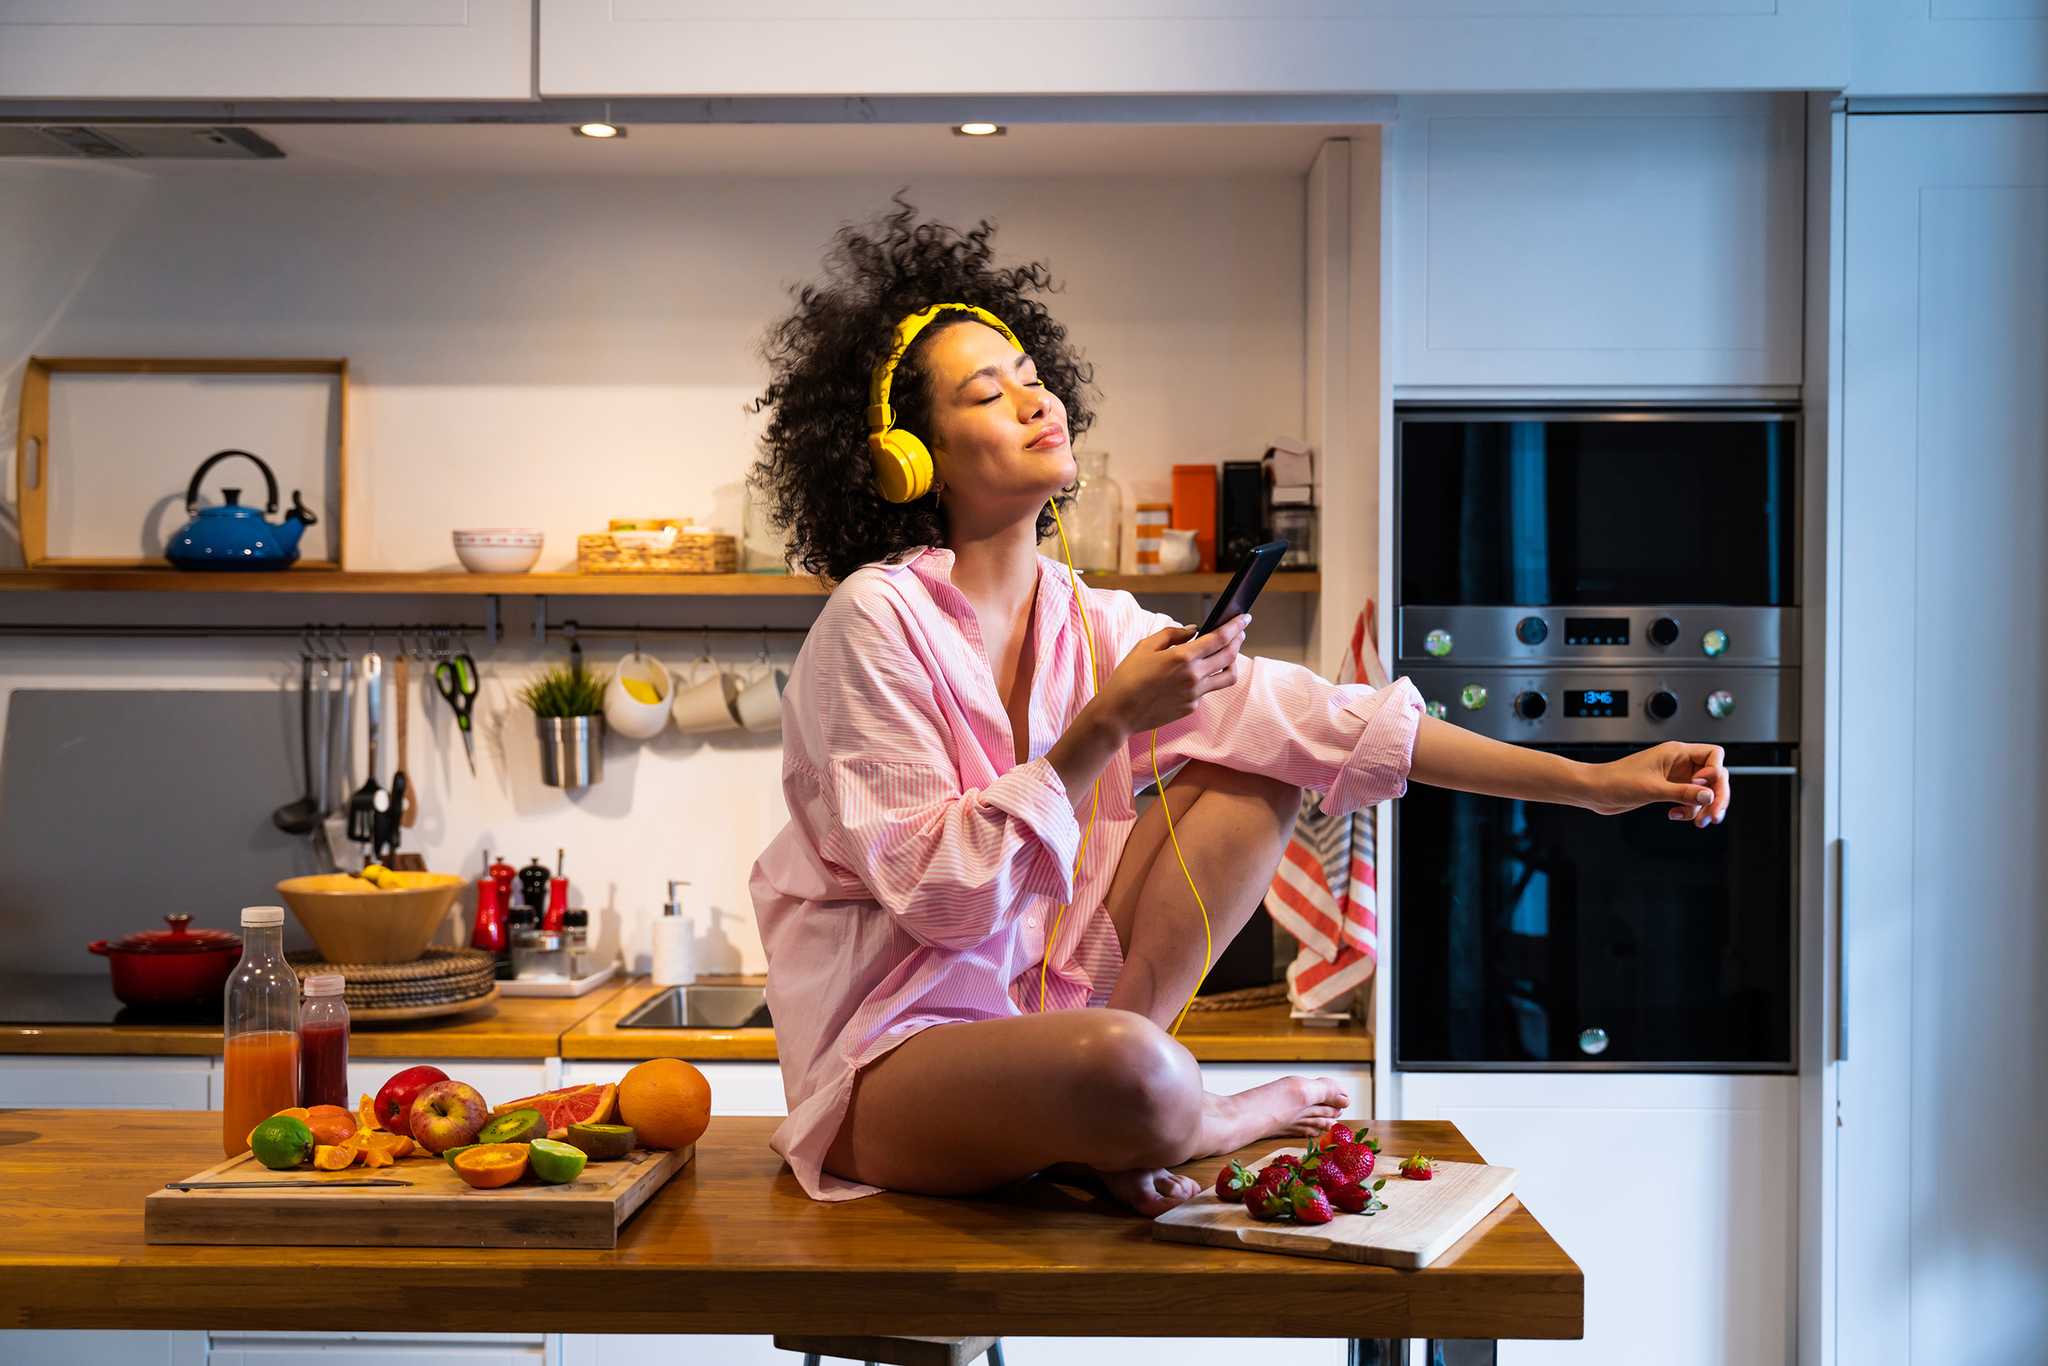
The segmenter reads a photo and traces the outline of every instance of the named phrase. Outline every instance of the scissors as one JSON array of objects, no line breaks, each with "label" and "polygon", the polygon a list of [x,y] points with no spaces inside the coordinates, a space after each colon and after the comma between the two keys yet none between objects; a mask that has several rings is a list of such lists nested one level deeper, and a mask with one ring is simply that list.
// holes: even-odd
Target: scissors
[{"label": "scissors", "polygon": [[472,717],[473,703],[478,691],[478,677],[475,662],[465,649],[436,663],[433,673],[436,689],[453,711],[464,743],[468,765],[474,778],[476,772]]}]

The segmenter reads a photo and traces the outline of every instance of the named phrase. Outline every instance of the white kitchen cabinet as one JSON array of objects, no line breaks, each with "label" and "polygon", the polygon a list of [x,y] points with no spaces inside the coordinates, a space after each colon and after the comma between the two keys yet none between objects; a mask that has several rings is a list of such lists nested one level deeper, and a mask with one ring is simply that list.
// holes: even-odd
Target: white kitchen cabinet
[{"label": "white kitchen cabinet", "polygon": [[202,1057],[78,1056],[15,1056],[0,1059],[0,1108],[118,1108],[204,1110],[212,1107],[211,1073],[218,1060]]},{"label": "white kitchen cabinet", "polygon": [[281,1332],[262,1334],[212,1334],[205,1366],[399,1366],[418,1362],[422,1366],[546,1366],[548,1355],[544,1334],[497,1334],[455,1340],[439,1336],[396,1333],[303,1333]]},{"label": "white kitchen cabinet", "polygon": [[1447,5],[1435,0],[1384,0],[1372,5],[1333,5],[1317,0],[1130,0],[1107,11],[1091,0],[1043,0],[1024,15],[999,8],[935,8],[901,0],[539,0],[540,91],[547,96],[957,95],[966,96],[1350,93],[1380,91],[1646,90],[1838,88],[1848,77],[1844,0],[1505,0]]},{"label": "white kitchen cabinet", "polygon": [[1797,1077],[1541,1073],[1500,1074],[1407,1072],[1401,1078],[1404,1118],[1452,1120],[1490,1163],[1519,1168],[1517,1191],[1585,1274],[1585,1337],[1581,1342],[1501,1342],[1501,1364],[1655,1362],[1663,1366],[1764,1366],[1793,1360]]},{"label": "white kitchen cabinet", "polygon": [[194,1332],[65,1330],[0,1331],[0,1361],[10,1366],[206,1366],[205,1334]]},{"label": "white kitchen cabinet", "polygon": [[2048,93],[2048,4],[2040,0],[1850,0],[1850,79],[1846,93],[1855,98],[1898,96],[1994,96]]},{"label": "white kitchen cabinet", "polygon": [[1794,386],[1801,381],[1804,113],[1800,98],[1778,94],[1658,97],[1403,98],[1386,138],[1392,206],[1390,345],[1395,393],[1548,387],[1655,388]]},{"label": "white kitchen cabinet", "polygon": [[1846,1055],[1836,1066],[1834,1361],[1866,1363],[2040,1361],[2048,1325],[2048,1172],[2032,1154],[2033,1137],[2048,1127],[2048,1001],[2039,979],[2048,948],[2048,796],[2038,758],[2048,746],[2042,625],[2048,621],[2048,386],[2048,114],[1848,117],[1841,368],[1839,870]]},{"label": "white kitchen cabinet", "polygon": [[551,1060],[484,1060],[453,1058],[369,1058],[351,1058],[349,1066],[349,1105],[353,1109],[364,1093],[374,1097],[388,1079],[403,1069],[425,1064],[439,1067],[451,1079],[473,1085],[493,1107],[505,1101],[554,1089]]},{"label": "white kitchen cabinet", "polygon": [[0,98],[90,99],[201,99],[520,100],[532,98],[532,0],[90,0],[0,0]]},{"label": "white kitchen cabinet", "polygon": [[[787,1111],[779,1064],[772,1062],[736,1062],[692,1061],[711,1084],[713,1115],[783,1116]],[[636,1064],[629,1060],[564,1059],[560,1085],[616,1083]]]}]

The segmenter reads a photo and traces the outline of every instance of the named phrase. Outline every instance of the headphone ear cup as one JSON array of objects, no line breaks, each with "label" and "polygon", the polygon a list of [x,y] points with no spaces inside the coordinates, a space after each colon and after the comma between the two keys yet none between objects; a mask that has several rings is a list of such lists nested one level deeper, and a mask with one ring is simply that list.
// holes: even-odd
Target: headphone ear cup
[{"label": "headphone ear cup", "polygon": [[933,463],[928,449],[918,437],[906,431],[893,430],[871,435],[869,441],[879,491],[886,501],[893,503],[908,503],[921,497],[932,487]]}]

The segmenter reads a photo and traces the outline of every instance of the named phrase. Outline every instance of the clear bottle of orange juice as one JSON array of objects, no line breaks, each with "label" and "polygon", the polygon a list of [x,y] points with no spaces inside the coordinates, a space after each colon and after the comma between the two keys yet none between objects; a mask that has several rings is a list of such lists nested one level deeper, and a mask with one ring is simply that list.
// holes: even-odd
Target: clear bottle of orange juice
[{"label": "clear bottle of orange juice", "polygon": [[223,1145],[227,1157],[248,1151],[248,1135],[255,1126],[278,1111],[298,1106],[298,1029],[300,1018],[300,986],[283,950],[283,907],[247,907],[240,912],[244,952],[225,988]]}]

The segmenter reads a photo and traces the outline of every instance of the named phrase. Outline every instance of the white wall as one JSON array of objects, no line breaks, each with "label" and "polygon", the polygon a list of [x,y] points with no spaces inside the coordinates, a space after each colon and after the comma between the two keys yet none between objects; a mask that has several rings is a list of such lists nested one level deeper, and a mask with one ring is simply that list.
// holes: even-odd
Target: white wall
[{"label": "white wall", "polygon": [[[346,355],[352,366],[347,562],[356,570],[452,568],[448,530],[463,525],[537,525],[548,533],[541,569],[573,566],[575,535],[619,515],[689,515],[737,531],[742,477],[761,420],[742,411],[765,377],[753,349],[795,281],[811,278],[832,229],[881,211],[904,177],[799,180],[302,174],[284,163],[140,170],[0,162],[0,221],[11,250],[0,270],[0,484],[9,499],[21,368],[27,355]],[[918,182],[910,187],[923,212],[959,224],[992,215],[1007,257],[1045,259],[1068,287],[1053,305],[1097,368],[1101,419],[1085,444],[1109,450],[1127,496],[1163,496],[1172,463],[1255,457],[1272,437],[1303,430],[1303,178],[1292,173]],[[611,914],[600,923],[638,950],[667,876],[691,877],[705,967],[761,967],[745,885],[749,863],[783,821],[776,745],[756,739],[687,744],[672,733],[642,749],[614,742],[604,783],[575,798],[538,785],[534,741],[511,693],[542,656],[517,634],[524,605],[508,601],[513,640],[486,659],[478,779],[471,780],[443,711],[415,726],[413,768],[426,806],[411,840],[435,867],[474,872],[484,847],[524,856],[567,846],[579,900]],[[14,687],[281,687],[297,673],[288,645],[0,640],[0,723]],[[479,614],[471,599],[127,599],[79,596],[0,602],[5,620],[415,620]],[[733,601],[705,605],[554,600],[552,618],[804,624],[815,605]],[[1298,658],[1306,617],[1299,599],[1262,616],[1254,646]],[[164,489],[179,489],[207,449],[159,451]],[[0,510],[0,565],[19,564],[10,504]],[[232,819],[259,821],[288,794],[266,794]],[[753,644],[726,638],[719,651],[744,662]],[[138,858],[173,858],[120,833]],[[695,642],[663,648],[673,664],[695,654]]]}]

